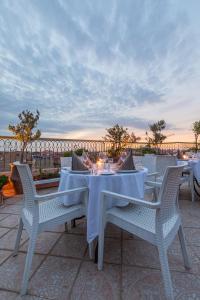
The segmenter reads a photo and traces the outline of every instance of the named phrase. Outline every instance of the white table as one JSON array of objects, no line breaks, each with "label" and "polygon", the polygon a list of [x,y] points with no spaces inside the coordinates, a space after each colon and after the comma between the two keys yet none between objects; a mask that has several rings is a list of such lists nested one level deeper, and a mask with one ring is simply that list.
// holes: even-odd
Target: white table
[{"label": "white table", "polygon": [[[132,173],[109,175],[99,175],[73,174],[65,170],[61,170],[61,177],[59,187],[59,191],[70,189],[82,186],[87,186],[89,189],[89,193],[87,219],[87,241],[90,242],[95,239],[98,235],[99,229],[99,216],[100,194],[102,190],[107,190],[125,195],[139,198],[143,200],[144,194],[144,183],[148,169],[144,168],[136,173]],[[63,204],[68,206],[79,203],[81,199],[81,194],[72,197],[66,196],[62,197],[63,201]],[[106,208],[110,208],[113,206],[123,206],[128,205],[128,202],[120,200],[114,200],[111,198],[107,200],[108,207]]]}]

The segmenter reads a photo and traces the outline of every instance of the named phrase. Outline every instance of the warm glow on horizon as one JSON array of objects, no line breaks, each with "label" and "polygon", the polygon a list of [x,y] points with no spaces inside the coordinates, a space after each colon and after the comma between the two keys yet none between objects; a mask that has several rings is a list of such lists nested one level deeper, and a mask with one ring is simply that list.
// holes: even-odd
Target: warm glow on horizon
[{"label": "warm glow on horizon", "polygon": [[[66,139],[76,139],[85,140],[89,139],[98,140],[102,140],[106,133],[106,129],[97,129],[99,130],[91,131],[81,131],[81,130],[67,134],[56,134],[52,135],[51,133],[43,133],[42,137],[46,137]],[[173,131],[165,130],[163,132],[167,137],[168,138],[164,141],[167,142],[194,142],[194,137],[191,130],[190,134],[189,132],[172,133],[174,132]],[[141,142],[145,142],[145,131],[140,130],[142,131],[134,131],[135,135],[141,137]],[[129,132],[130,132],[135,129],[133,129],[129,127]]]}]

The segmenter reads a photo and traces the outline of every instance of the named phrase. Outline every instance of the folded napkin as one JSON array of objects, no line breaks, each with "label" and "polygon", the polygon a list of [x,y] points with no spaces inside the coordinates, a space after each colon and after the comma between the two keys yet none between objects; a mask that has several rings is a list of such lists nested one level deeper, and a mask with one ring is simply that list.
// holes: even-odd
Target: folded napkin
[{"label": "folded napkin", "polygon": [[120,164],[119,170],[135,170],[135,166],[133,161],[132,152],[131,150],[129,153],[121,165]]},{"label": "folded napkin", "polygon": [[72,170],[83,171],[89,170],[88,169],[87,167],[75,153],[73,153],[72,156]]},{"label": "folded napkin", "polygon": [[83,151],[82,156],[82,161],[88,168],[92,168],[93,165],[92,162],[85,151]]}]

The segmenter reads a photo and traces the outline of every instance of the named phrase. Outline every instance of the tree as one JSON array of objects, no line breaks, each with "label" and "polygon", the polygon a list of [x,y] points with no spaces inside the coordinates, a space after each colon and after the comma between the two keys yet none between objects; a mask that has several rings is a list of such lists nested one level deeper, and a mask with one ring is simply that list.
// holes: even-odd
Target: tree
[{"label": "tree", "polygon": [[192,129],[194,134],[195,140],[195,149],[197,153],[198,149],[198,140],[200,133],[200,119],[199,121],[195,121],[193,124],[193,125]]},{"label": "tree", "polygon": [[135,135],[132,131],[131,135],[128,131],[128,128],[124,128],[124,127],[118,124],[117,124],[112,127],[105,130],[108,132],[104,138],[105,141],[108,141],[112,143],[111,151],[114,156],[118,156],[128,143],[136,143],[140,138],[135,136]]},{"label": "tree", "polygon": [[34,130],[37,126],[40,114],[38,110],[37,110],[35,115],[31,112],[29,110],[23,111],[18,115],[18,117],[20,121],[18,124],[14,125],[9,124],[8,129],[14,134],[16,139],[21,142],[20,161],[22,164],[24,157],[24,153],[27,147],[28,143],[38,139],[41,135],[41,133],[39,129],[38,128],[35,132]]},{"label": "tree", "polygon": [[153,136],[149,136],[148,132],[146,132],[146,139],[148,143],[148,146],[152,145],[150,144],[157,146],[163,143],[163,142],[167,137],[162,132],[166,127],[166,122],[164,120],[160,120],[157,122],[149,125],[149,130],[150,128],[151,134]]},{"label": "tree", "polygon": [[135,132],[132,132],[129,137],[129,142],[132,143],[136,143],[140,141],[141,139],[141,137],[137,137],[134,133]]}]

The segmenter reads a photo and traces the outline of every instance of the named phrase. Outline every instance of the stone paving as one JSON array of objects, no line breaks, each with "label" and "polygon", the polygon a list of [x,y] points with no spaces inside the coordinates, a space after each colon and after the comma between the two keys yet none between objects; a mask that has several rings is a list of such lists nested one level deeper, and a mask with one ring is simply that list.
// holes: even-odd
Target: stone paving
[{"label": "stone paving", "polygon": [[[4,206],[0,206],[0,300],[10,300],[17,299],[32,300],[53,299],[64,300],[89,299],[93,300],[108,299],[136,300],[141,299],[165,299],[162,278],[158,256],[156,248],[148,243],[121,230],[109,224],[106,231],[105,252],[105,262],[103,271],[97,271],[97,265],[89,259],[86,237],[86,223],[84,219],[78,221],[78,225],[69,232],[65,232],[64,225],[54,228],[50,231],[41,234],[38,238],[34,256],[28,292],[26,296],[20,298],[19,293],[28,243],[27,233],[23,232],[19,254],[16,258],[11,256],[14,246],[22,201],[20,195],[6,201]],[[191,198],[187,188],[182,188],[180,195],[180,205],[188,249],[192,263],[192,268],[188,272],[184,268],[179,243],[177,238],[168,251],[169,260],[173,283],[175,299],[200,299],[200,201],[191,202]],[[41,192],[50,192],[46,190]]]}]

